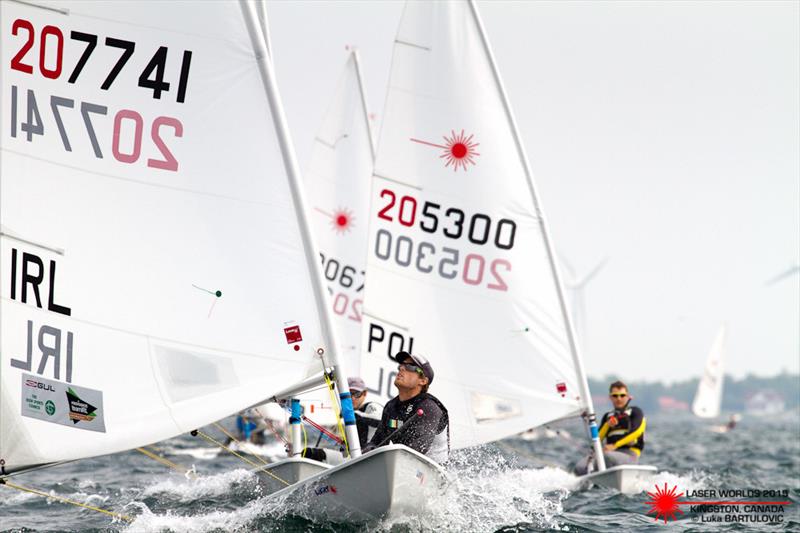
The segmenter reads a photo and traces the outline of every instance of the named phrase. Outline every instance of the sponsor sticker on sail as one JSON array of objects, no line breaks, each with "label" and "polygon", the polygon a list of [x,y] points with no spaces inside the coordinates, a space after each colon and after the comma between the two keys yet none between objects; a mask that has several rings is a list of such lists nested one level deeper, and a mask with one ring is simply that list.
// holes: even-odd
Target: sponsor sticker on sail
[{"label": "sponsor sticker on sail", "polygon": [[22,416],[41,420],[74,428],[100,432],[106,432],[104,420],[103,401],[103,395],[101,391],[55,381],[28,374],[22,374],[21,409]]}]

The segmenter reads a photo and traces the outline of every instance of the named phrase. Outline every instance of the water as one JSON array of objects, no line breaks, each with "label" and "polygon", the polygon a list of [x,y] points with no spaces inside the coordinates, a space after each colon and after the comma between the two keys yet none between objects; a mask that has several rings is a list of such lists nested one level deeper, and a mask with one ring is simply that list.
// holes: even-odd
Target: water
[{"label": "water", "polygon": [[[764,419],[746,417],[732,433],[719,434],[708,431],[708,424],[685,415],[653,415],[648,420],[646,461],[660,466],[658,485],[678,486],[678,491],[710,489],[788,489],[790,505],[786,506],[782,525],[709,523],[701,520],[709,514],[691,513],[687,506],[676,521],[655,522],[645,492],[627,497],[606,489],[577,490],[576,481],[566,467],[586,449],[579,424],[562,425],[573,439],[553,435],[535,440],[509,439],[494,445],[458,453],[449,469],[454,481],[440,501],[433,502],[430,514],[361,526],[311,522],[261,495],[256,480],[238,459],[224,454],[216,458],[199,437],[183,436],[158,446],[170,452],[170,459],[188,467],[194,466],[201,477],[191,480],[134,451],[65,465],[16,477],[13,482],[132,516],[133,524],[120,523],[102,515],[0,486],[0,531],[98,531],[147,532],[308,531],[319,532],[342,531],[492,531],[513,532],[536,531],[800,531],[800,411]],[[653,491],[653,486],[644,486],[643,491]]]}]

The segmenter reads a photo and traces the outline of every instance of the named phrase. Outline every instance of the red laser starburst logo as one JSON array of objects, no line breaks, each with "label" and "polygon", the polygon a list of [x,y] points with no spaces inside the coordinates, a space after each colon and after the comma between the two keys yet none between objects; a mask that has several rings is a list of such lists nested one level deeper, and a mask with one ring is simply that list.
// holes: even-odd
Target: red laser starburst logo
[{"label": "red laser starburst logo", "polygon": [[445,144],[443,145],[412,138],[410,140],[417,143],[442,149],[443,151],[439,157],[446,161],[445,168],[452,166],[454,172],[460,168],[466,171],[469,165],[476,165],[475,157],[481,155],[475,151],[479,143],[473,142],[474,134],[466,135],[463,128],[459,134],[452,130],[450,136],[444,135],[443,137]]},{"label": "red laser starburst logo", "polygon": [[682,503],[679,499],[684,493],[677,494],[677,485],[667,490],[668,484],[665,482],[663,490],[657,486],[655,488],[655,493],[647,492],[651,499],[645,503],[651,507],[647,514],[656,513],[655,521],[659,520],[662,516],[666,525],[667,517],[676,521],[676,513],[683,514],[679,507]]},{"label": "red laser starburst logo", "polygon": [[354,224],[354,220],[355,218],[353,212],[347,208],[338,208],[331,213],[329,213],[319,208],[315,208],[315,210],[330,218],[331,228],[337,233],[342,234],[349,232]]}]

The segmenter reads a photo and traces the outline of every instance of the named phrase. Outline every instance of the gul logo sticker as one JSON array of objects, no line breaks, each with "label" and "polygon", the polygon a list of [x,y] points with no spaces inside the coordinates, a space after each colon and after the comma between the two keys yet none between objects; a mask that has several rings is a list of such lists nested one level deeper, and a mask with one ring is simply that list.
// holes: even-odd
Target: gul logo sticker
[{"label": "gul logo sticker", "polygon": [[22,380],[20,408],[22,416],[83,430],[105,432],[105,426],[103,412],[103,395],[102,391],[56,381],[44,379],[34,375],[22,374]]}]

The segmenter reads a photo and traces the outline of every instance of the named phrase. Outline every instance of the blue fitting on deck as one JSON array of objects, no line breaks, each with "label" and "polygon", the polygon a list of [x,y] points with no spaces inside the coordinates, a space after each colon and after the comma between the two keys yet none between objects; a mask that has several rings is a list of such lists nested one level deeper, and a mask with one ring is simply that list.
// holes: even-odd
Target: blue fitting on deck
[{"label": "blue fitting on deck", "polygon": [[356,423],[352,401],[351,395],[349,391],[340,393],[340,397],[341,413],[345,423],[345,425],[355,425]]},{"label": "blue fitting on deck", "polygon": [[599,438],[598,427],[597,425],[593,420],[589,425],[591,436],[592,439],[595,440]]},{"label": "blue fitting on deck", "polygon": [[302,406],[301,408],[300,400],[296,399],[291,399],[291,415],[289,420],[291,424],[300,424],[302,416]]}]

